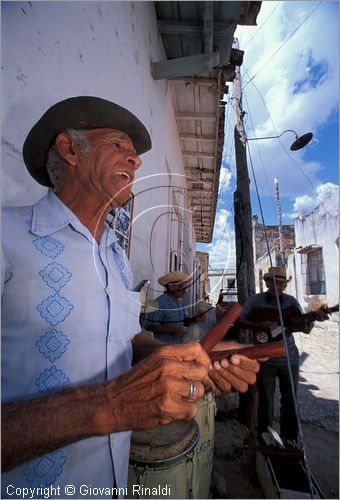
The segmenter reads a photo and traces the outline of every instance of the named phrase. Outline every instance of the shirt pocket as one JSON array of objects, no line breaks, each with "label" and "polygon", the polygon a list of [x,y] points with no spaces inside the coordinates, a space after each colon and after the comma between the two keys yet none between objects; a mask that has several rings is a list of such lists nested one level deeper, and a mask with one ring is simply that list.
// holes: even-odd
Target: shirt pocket
[{"label": "shirt pocket", "polygon": [[137,334],[141,331],[140,320],[140,310],[141,308],[140,293],[127,290],[120,289],[118,294],[116,292],[114,299],[119,307],[120,313],[120,321],[121,325],[126,341],[131,341],[134,337]]}]

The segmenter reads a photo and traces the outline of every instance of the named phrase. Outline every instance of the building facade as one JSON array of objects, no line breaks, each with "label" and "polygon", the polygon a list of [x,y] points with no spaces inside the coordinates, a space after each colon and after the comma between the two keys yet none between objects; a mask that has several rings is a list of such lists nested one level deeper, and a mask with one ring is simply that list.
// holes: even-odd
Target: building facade
[{"label": "building facade", "polygon": [[306,215],[298,217],[295,221],[296,247],[295,252],[295,272],[294,277],[297,297],[300,303],[307,309],[313,309],[323,303],[333,306],[339,303],[339,192],[331,194],[316,208]]}]

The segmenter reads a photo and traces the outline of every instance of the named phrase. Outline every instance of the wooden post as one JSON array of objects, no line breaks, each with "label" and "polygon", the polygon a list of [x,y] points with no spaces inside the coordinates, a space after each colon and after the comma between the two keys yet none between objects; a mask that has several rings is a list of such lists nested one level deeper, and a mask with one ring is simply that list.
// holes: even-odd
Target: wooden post
[{"label": "wooden post", "polygon": [[[236,77],[233,83],[233,94],[236,124],[234,133],[235,143],[235,151],[237,182],[237,186],[234,195],[234,210],[235,232],[236,258],[238,300],[241,306],[247,298],[255,293],[254,257],[253,253],[252,232],[252,219],[249,186],[250,182],[249,178],[246,151],[246,139],[243,120],[244,113],[242,107],[242,94],[240,80],[240,69],[237,65],[235,68]],[[256,387],[250,387],[246,394],[239,394],[239,418],[241,422],[248,427],[251,439],[255,440],[255,429],[257,421],[257,392]],[[235,48],[239,48],[237,40]]]}]

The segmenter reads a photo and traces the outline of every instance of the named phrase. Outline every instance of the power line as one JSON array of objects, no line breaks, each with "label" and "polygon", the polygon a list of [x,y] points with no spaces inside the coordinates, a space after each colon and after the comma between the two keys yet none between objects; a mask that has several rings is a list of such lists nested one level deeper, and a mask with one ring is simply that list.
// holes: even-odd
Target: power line
[{"label": "power line", "polygon": [[[290,154],[284,146],[282,142],[280,137],[278,137],[278,140],[282,149],[289,158],[297,167],[302,174],[310,184],[314,193],[316,192],[315,186],[314,185],[311,180],[305,173],[298,163],[297,162]],[[273,120],[269,111],[267,107],[264,99],[262,94],[253,81],[251,81],[251,82],[255,89],[258,93],[265,109],[272,124],[274,131],[276,135],[279,135]],[[247,70],[245,70],[248,74],[249,74]],[[255,136],[255,132],[254,130],[254,134]],[[248,107],[249,109],[249,104]]]},{"label": "power line", "polygon": [[251,42],[263,27],[279,6],[279,5],[281,2],[280,0],[275,7],[267,17],[251,38],[249,39],[243,47],[243,49]]},{"label": "power line", "polygon": [[[269,181],[268,180],[266,171],[263,160],[261,155],[260,148],[258,143],[257,141],[256,145],[258,152],[258,153],[262,167],[263,172],[267,187],[269,193],[271,193],[272,189],[269,185]],[[249,105],[246,93],[244,93],[244,94],[248,109],[248,112],[250,119],[254,135],[255,137],[255,129],[253,121],[251,114],[249,110]],[[273,203],[273,207],[275,210],[274,198],[271,194],[270,198]]]},{"label": "power line", "polygon": [[322,1],[320,1],[305,18],[299,25],[288,37],[281,45],[270,57],[244,86],[243,89],[259,74],[262,70],[275,56],[290,39],[301,27],[322,3]]}]

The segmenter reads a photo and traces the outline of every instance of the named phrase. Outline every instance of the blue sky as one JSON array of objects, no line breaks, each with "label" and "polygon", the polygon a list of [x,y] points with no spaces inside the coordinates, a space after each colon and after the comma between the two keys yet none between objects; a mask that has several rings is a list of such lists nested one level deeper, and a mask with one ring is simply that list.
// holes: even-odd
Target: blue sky
[{"label": "blue sky", "polygon": [[[288,129],[295,130],[299,136],[310,131],[314,135],[311,143],[300,151],[292,152],[288,149],[295,138],[293,133],[287,132],[277,139],[248,142],[251,160],[248,156],[252,209],[252,213],[260,216],[259,202],[254,190],[253,168],[259,191],[259,196],[266,225],[277,224],[277,214],[275,202],[274,177],[278,177],[283,224],[292,224],[297,215],[307,213],[320,204],[328,193],[338,189],[339,154],[338,149],[339,138],[338,121],[339,103],[338,48],[338,1],[314,2],[307,0],[298,2],[292,1],[263,1],[256,26],[238,26],[235,35],[239,41],[239,48],[244,51],[241,73],[245,130],[248,137],[264,137],[278,135]],[[229,93],[225,96],[226,106],[225,141],[221,172],[220,188],[214,232],[212,243],[208,245],[198,244],[196,249],[209,252],[211,268],[235,268],[235,236],[233,224],[233,194],[236,184],[233,133],[235,121],[233,106],[233,86],[229,83]]]}]

